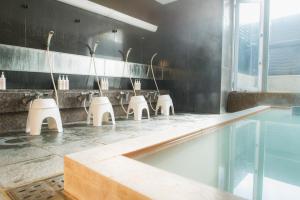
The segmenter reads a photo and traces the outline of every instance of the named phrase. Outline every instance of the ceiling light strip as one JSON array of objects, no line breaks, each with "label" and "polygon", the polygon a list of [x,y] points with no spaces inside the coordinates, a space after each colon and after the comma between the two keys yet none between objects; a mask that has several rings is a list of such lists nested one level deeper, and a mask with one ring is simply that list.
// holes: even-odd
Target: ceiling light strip
[{"label": "ceiling light strip", "polygon": [[87,0],[56,0],[58,1],[75,7],[79,8],[98,14],[117,20],[131,25],[137,27],[153,32],[157,32],[158,27],[152,24],[133,17],[112,9]]}]

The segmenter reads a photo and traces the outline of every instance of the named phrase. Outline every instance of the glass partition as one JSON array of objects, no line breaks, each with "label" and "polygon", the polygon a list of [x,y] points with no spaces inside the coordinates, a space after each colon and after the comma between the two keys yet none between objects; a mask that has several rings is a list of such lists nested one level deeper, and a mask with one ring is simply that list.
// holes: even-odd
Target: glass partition
[{"label": "glass partition", "polygon": [[277,92],[300,93],[300,1],[294,0],[270,0],[270,30],[269,53],[268,87],[268,91],[273,92]]},{"label": "glass partition", "polygon": [[259,1],[239,1],[236,6],[235,41],[235,89],[245,91],[256,91],[260,90],[260,80],[261,74],[259,68],[259,56],[260,36],[261,14],[261,5]]}]

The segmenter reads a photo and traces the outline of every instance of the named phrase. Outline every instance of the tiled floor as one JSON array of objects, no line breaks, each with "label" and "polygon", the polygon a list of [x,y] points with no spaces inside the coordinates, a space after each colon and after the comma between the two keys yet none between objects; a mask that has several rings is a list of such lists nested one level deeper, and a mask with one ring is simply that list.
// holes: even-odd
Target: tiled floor
[{"label": "tiled floor", "polygon": [[71,198],[63,192],[64,186],[64,182],[62,174],[61,176],[57,176],[44,180],[40,181],[27,185],[12,189],[7,191],[8,196],[14,200],[70,200]]},{"label": "tiled floor", "polygon": [[116,126],[107,125],[97,128],[81,124],[64,127],[64,134],[59,134],[44,130],[40,136],[30,136],[22,132],[4,134],[0,135],[0,188],[4,189],[13,188],[36,181],[57,175],[63,173],[63,156],[66,154],[77,152],[101,145],[105,145],[130,138],[137,137],[154,132],[158,134],[171,127],[173,128],[177,126],[181,128],[191,126],[197,121],[203,118],[214,117],[213,115],[209,116],[201,115],[182,114],[169,117],[158,117],[138,122],[130,120],[128,121],[118,121]]},{"label": "tiled floor", "polygon": [[137,121],[129,120],[122,120],[117,122],[115,126],[107,125],[97,128],[83,124],[69,125],[64,127],[64,134],[59,134],[43,130],[41,136],[30,136],[23,132],[15,133],[0,134],[0,191],[21,186],[27,184],[58,175],[63,174],[63,159],[64,155],[80,151],[99,146],[110,144],[122,140],[138,137],[149,134],[164,134],[170,130],[182,131],[187,132],[194,129],[207,121],[217,121],[235,116],[242,115],[243,111],[238,113],[219,115],[205,115],[183,114],[178,114],[174,116],[166,117],[155,117],[148,120]]}]

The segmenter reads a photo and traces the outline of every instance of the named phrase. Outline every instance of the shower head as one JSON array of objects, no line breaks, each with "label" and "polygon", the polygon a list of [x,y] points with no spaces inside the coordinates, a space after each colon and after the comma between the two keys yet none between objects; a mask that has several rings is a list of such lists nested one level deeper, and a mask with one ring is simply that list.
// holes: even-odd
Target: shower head
[{"label": "shower head", "polygon": [[126,63],[128,60],[128,56],[129,58],[130,53],[132,50],[132,48],[129,48],[126,55]]},{"label": "shower head", "polygon": [[90,45],[86,44],[86,45],[89,50],[91,56],[93,56],[95,53],[98,46],[98,43],[95,43],[93,50]]},{"label": "shower head", "polygon": [[95,43],[93,51],[95,53],[98,46],[98,43]]},{"label": "shower head", "polygon": [[50,31],[48,35],[47,45],[47,49],[49,52],[52,36],[53,38],[54,32],[54,31]]}]

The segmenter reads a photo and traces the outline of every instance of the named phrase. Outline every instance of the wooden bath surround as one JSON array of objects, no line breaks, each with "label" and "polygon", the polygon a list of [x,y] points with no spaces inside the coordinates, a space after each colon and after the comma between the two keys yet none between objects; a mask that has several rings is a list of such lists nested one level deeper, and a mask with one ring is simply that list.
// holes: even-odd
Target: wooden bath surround
[{"label": "wooden bath surround", "polygon": [[196,136],[210,132],[215,129],[250,115],[252,115],[270,108],[270,106],[261,106],[234,113],[222,115],[217,118],[206,119],[198,123],[194,127],[187,130],[180,130],[177,128],[172,128],[165,130],[165,134],[153,134],[123,141],[77,153],[66,155],[64,159],[64,166],[65,192],[75,199],[82,200],[98,200],[107,199],[111,200],[124,199],[132,200],[139,199],[168,199],[172,200],[176,199],[215,200],[225,199],[232,200],[241,198],[234,195],[180,176],[151,166],[135,160],[132,158],[145,153],[154,151],[161,147],[165,147],[176,144]]}]

